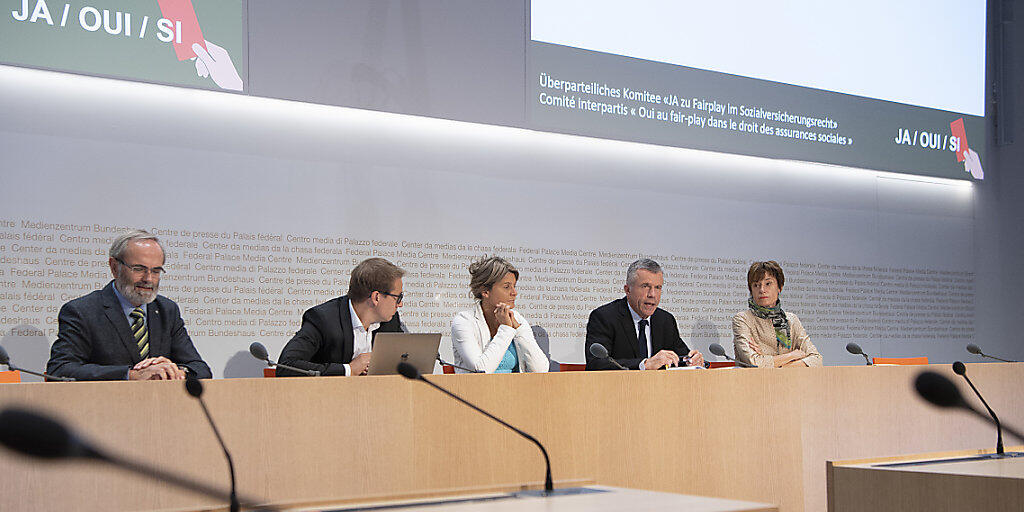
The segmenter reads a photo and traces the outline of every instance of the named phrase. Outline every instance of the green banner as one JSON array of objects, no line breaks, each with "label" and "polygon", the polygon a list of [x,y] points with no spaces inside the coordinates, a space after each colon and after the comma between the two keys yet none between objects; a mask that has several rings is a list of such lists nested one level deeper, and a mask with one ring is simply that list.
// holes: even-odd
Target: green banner
[{"label": "green banner", "polygon": [[49,0],[4,0],[0,18],[0,63],[218,90],[244,91],[247,84],[246,25],[244,0]]}]

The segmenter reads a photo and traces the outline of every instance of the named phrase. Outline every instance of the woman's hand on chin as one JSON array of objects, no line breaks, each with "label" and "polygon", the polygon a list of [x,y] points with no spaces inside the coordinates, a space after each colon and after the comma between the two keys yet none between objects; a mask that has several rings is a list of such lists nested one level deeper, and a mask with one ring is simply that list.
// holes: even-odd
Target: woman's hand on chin
[{"label": "woman's hand on chin", "polygon": [[510,307],[504,303],[498,303],[494,311],[495,317],[499,324],[503,325],[507,325],[514,328],[518,328],[518,324],[515,321]]}]

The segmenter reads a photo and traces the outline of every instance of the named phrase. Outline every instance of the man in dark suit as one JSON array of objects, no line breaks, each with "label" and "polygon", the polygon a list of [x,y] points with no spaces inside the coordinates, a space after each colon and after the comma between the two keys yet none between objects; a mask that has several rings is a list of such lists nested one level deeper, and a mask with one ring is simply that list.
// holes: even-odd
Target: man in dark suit
[{"label": "man in dark suit", "polygon": [[[279,359],[280,363],[308,370],[316,370],[322,375],[336,375],[357,376],[367,374],[373,339],[378,332],[402,332],[398,310],[402,304],[404,271],[384,258],[370,258],[357,265],[352,271],[347,295],[336,298],[311,308],[304,313],[300,329],[284,347]],[[278,367],[277,376],[295,376],[301,374]]]},{"label": "man in dark suit", "polygon": [[111,246],[109,264],[114,280],[105,287],[64,304],[58,315],[58,337],[52,346],[46,371],[52,375],[70,377],[80,380],[147,380],[184,379],[188,373],[199,378],[212,378],[210,369],[197,352],[186,330],[177,303],[157,294],[165,260],[163,248],[156,236],[144,231],[131,231],[117,237]]},{"label": "man in dark suit", "polygon": [[627,369],[656,369],[668,366],[678,366],[681,361],[685,364],[704,366],[703,354],[696,350],[690,350],[680,338],[677,323],[673,315],[659,307],[664,278],[660,265],[652,260],[644,258],[632,263],[627,272],[627,279],[624,288],[626,296],[599,307],[590,314],[586,334],[586,370],[618,369],[609,359],[598,359],[591,354],[589,348],[594,343],[599,343],[606,348],[610,356]]}]

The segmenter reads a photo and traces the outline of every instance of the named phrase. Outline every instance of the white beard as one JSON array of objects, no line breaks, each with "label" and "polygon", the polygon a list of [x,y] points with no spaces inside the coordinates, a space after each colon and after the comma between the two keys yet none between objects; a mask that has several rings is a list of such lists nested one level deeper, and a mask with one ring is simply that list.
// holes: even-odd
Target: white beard
[{"label": "white beard", "polygon": [[119,293],[133,305],[137,307],[154,301],[158,293],[159,282],[153,283],[153,290],[141,290],[136,288],[131,280],[131,276],[123,270],[119,271],[114,283]]}]

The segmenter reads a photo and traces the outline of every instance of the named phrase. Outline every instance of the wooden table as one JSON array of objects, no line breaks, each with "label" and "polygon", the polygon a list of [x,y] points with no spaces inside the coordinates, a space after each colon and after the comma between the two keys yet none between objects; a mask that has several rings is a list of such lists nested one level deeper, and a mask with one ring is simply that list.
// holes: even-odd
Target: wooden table
[{"label": "wooden table", "polygon": [[[580,372],[497,375],[437,375],[428,377],[538,437],[549,448],[555,480],[588,479],[604,485],[778,504],[782,511],[826,509],[826,461],[986,447],[995,442],[991,427],[968,415],[937,410],[916,397],[911,384],[920,367],[827,367],[815,368],[649,372]],[[205,398],[235,458],[240,492],[275,502],[320,501],[423,492],[452,488],[541,482],[544,462],[535,446],[425,385],[396,376],[349,378],[229,379],[206,382]],[[227,485],[227,467],[200,409],[178,381],[0,384],[0,405],[25,404],[54,414],[100,445],[215,484]],[[80,510],[203,508],[223,504],[89,463],[43,464],[0,451],[0,484],[5,510],[73,509]],[[1024,364],[969,364],[971,377],[1006,424],[1024,425],[1024,408],[1018,407]],[[931,367],[953,377],[948,365]]]},{"label": "wooden table", "polygon": [[288,508],[288,512],[347,512],[387,510],[397,512],[562,512],[658,512],[670,510],[684,510],[688,512],[773,512],[779,509],[772,505],[725,499],[603,486],[588,485],[557,490],[552,495],[542,495],[539,490],[496,489],[492,492],[467,492],[446,493],[425,497],[357,503],[326,504],[314,507]]}]

